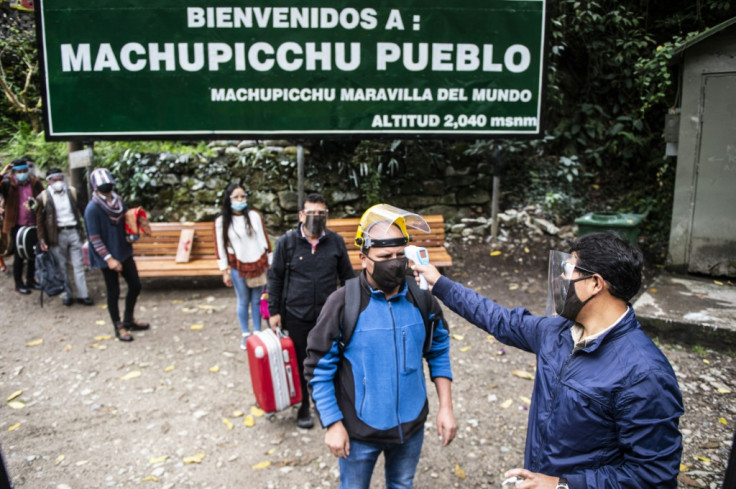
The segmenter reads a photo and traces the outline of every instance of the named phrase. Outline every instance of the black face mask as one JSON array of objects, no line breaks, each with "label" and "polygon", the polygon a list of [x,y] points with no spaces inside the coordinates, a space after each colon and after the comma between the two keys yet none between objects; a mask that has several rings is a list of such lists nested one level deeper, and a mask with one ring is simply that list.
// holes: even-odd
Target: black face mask
[{"label": "black face mask", "polygon": [[572,321],[575,321],[580,311],[595,295],[593,295],[583,302],[577,295],[575,290],[574,283],[583,280],[592,278],[592,276],[584,277],[570,281],[568,288],[567,296],[562,311],[558,312],[560,316]]},{"label": "black face mask", "polygon": [[383,261],[370,260],[374,262],[374,269],[371,275],[373,279],[380,289],[385,292],[391,292],[404,283],[407,267],[408,269],[408,259],[404,257],[397,258]]},{"label": "black face mask", "polygon": [[312,215],[307,215],[304,224],[304,226],[309,232],[312,236],[321,236],[326,226],[326,216]]},{"label": "black face mask", "polygon": [[108,194],[109,193],[113,190],[114,184],[110,183],[106,183],[102,184],[97,187],[97,191],[104,194]]}]

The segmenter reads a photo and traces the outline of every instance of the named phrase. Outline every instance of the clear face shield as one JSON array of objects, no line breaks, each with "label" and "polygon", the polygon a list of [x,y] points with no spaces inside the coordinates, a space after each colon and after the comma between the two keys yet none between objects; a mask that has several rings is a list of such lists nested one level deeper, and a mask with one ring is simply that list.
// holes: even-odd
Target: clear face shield
[{"label": "clear face shield", "polygon": [[[424,217],[387,204],[378,204],[368,209],[362,216],[356,235],[356,245],[362,248],[401,246],[406,245],[411,239],[409,229],[426,233],[430,232],[430,228]],[[396,225],[401,231],[403,238],[389,237],[389,231],[392,227]],[[386,223],[386,225],[376,225],[379,223]]]},{"label": "clear face shield", "polygon": [[548,292],[546,312],[547,316],[559,315],[563,311],[567,298],[573,273],[575,268],[573,254],[562,252],[554,250],[550,250],[548,269]]}]

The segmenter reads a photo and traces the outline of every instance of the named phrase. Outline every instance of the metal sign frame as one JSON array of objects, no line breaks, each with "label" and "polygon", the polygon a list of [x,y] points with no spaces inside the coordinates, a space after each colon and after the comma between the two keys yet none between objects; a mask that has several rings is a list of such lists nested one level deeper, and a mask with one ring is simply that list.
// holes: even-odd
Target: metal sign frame
[{"label": "metal sign frame", "polygon": [[93,6],[73,0],[42,0],[36,7],[38,38],[42,70],[45,127],[47,140],[154,139],[295,138],[374,138],[378,137],[481,138],[537,137],[542,133],[545,62],[546,0],[428,0],[404,2],[401,6],[385,1],[316,4],[302,0],[287,0],[276,5],[262,0],[248,6],[210,0],[195,2],[176,0],[97,0]]}]

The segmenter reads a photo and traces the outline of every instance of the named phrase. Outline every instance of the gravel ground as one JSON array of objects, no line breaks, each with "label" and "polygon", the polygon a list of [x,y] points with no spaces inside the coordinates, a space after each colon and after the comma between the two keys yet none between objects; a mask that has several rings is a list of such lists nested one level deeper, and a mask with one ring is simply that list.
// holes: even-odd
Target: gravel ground
[{"label": "gravel ground", "polygon": [[[91,292],[98,305],[64,307],[57,296],[38,306],[38,292],[24,298],[14,293],[10,272],[0,275],[2,350],[0,354],[0,393],[6,401],[0,408],[0,445],[15,487],[40,489],[115,488],[338,488],[337,463],[324,446],[322,429],[304,430],[295,428],[296,411],[289,409],[270,418],[256,414],[245,354],[239,350],[239,332],[235,318],[234,293],[213,279],[145,279],[137,315],[154,325],[128,345],[115,340],[104,307],[104,287],[98,271],[89,272]],[[424,449],[416,479],[416,488],[500,488],[503,471],[522,465],[528,403],[533,384],[521,372],[535,373],[535,356],[504,345],[448,311],[452,334],[453,394],[460,435],[449,447],[441,448],[435,433],[436,400],[432,389]],[[655,338],[677,372],[687,411],[680,421],[685,443],[679,487],[721,487],[736,423],[736,364],[733,353],[709,350],[695,345],[669,344],[667,338]],[[524,305],[536,313],[544,312],[548,240],[521,238],[500,245],[501,255],[490,257],[488,244],[454,244],[452,251],[457,260],[448,275],[506,306]],[[372,487],[383,487],[381,476],[375,476]]]}]

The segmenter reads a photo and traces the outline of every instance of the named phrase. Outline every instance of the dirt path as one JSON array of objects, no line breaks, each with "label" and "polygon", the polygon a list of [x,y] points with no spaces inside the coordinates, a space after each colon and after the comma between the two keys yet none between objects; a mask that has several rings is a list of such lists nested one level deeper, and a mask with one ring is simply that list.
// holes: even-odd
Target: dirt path
[{"label": "dirt path", "polygon": [[[54,489],[151,487],[156,488],[338,488],[336,461],[323,446],[323,430],[297,430],[295,410],[288,410],[270,419],[255,416],[252,428],[244,425],[254,403],[245,354],[240,350],[233,292],[213,280],[145,280],[137,317],[151,321],[154,326],[128,345],[115,340],[104,305],[102,280],[96,271],[89,273],[90,288],[97,305],[64,307],[57,296],[40,309],[37,292],[24,298],[14,292],[10,272],[0,276],[2,352],[0,356],[0,393],[6,401],[0,408],[0,442],[15,488]],[[454,405],[460,429],[458,438],[450,447],[440,448],[434,429],[435,399],[432,389],[424,449],[415,484],[416,488],[499,488],[503,470],[522,465],[528,401],[533,383],[510,372],[515,371],[535,372],[534,356],[502,345],[456,316],[448,313],[453,335]],[[685,398],[686,414],[681,421],[685,442],[683,483],[720,488],[736,421],[736,363],[731,355],[688,347],[661,345],[677,371]],[[457,261],[449,275],[504,305],[528,305],[534,313],[544,312],[546,243],[507,244],[501,257],[489,257],[487,244],[454,251]],[[376,476],[372,487],[382,487],[382,477]]]}]

